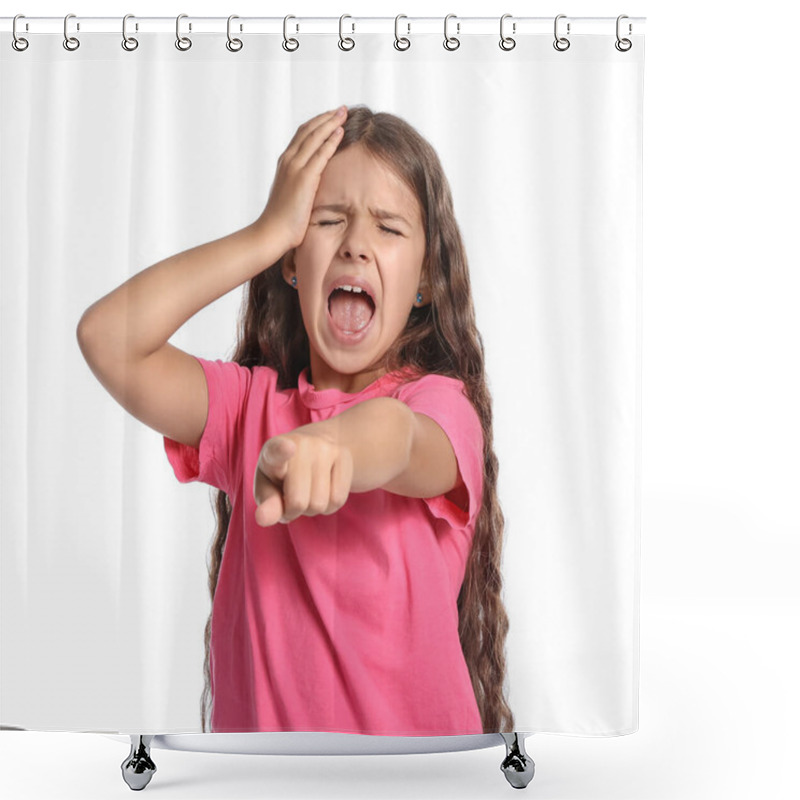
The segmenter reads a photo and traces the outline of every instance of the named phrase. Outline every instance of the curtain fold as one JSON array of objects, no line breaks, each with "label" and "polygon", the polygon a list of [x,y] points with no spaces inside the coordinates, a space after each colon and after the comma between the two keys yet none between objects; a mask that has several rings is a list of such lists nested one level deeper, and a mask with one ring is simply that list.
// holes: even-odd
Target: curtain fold
[{"label": "curtain fold", "polygon": [[[469,263],[472,294],[492,397],[499,500],[504,514],[503,599],[510,625],[506,642],[506,693],[519,730],[595,736],[622,735],[638,728],[642,215],[642,124],[644,37],[633,34],[630,52],[618,52],[612,27],[608,35],[573,36],[569,51],[558,53],[547,35],[520,36],[513,51],[501,51],[496,35],[465,35],[458,50],[448,53],[437,36],[414,36],[409,51],[396,52],[391,34],[361,34],[353,51],[341,52],[335,35],[304,36],[296,53],[285,53],[277,36],[245,36],[241,53],[226,51],[224,33],[196,37],[190,50],[178,52],[173,34],[142,34],[137,51],[124,52],[118,35],[87,34],[76,52],[65,52],[60,35],[34,35],[26,53],[0,47],[3,112],[0,127],[0,309],[0,379],[2,602],[0,665],[0,723],[29,729],[167,733],[200,732],[204,624],[210,611],[206,561],[214,529],[210,487],[178,484],[164,456],[162,437],[125,412],[92,374],[78,347],[75,330],[85,309],[141,270],[175,253],[226,235],[254,221],[265,204],[278,159],[302,121],[344,103],[390,112],[412,124],[436,149],[446,173]],[[195,314],[171,339],[172,344],[203,359],[231,359],[243,286]]]}]

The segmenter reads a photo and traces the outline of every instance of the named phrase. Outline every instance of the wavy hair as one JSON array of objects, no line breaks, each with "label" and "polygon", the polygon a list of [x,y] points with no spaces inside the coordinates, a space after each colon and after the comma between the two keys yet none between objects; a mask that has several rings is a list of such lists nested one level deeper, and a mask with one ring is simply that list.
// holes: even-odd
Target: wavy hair
[{"label": "wavy hair", "polygon": [[[491,396],[486,381],[483,342],[476,325],[465,247],[455,217],[450,188],[436,151],[409,123],[391,113],[375,113],[363,105],[350,107],[337,153],[357,144],[387,165],[412,189],[420,205],[426,236],[426,247],[422,278],[429,288],[431,303],[411,310],[405,329],[381,361],[385,371],[407,369],[414,373],[436,373],[462,380],[467,395],[480,417],[484,439],[484,483],[481,507],[477,517],[474,538],[458,598],[459,636],[485,732],[513,732],[514,718],[504,694],[505,668],[505,642],[509,624],[502,598],[501,560],[504,517],[497,496],[498,461],[493,450],[493,422]],[[281,271],[282,258],[250,280],[243,298],[236,348],[231,360],[245,367],[268,366],[278,371],[278,388],[297,387],[299,373],[310,364],[309,346],[297,294],[283,279]],[[213,609],[205,628],[205,686],[201,700],[203,732],[213,707],[210,667],[210,641],[214,599],[232,508],[227,494],[218,489],[215,504],[217,527],[210,555],[208,583]]]}]

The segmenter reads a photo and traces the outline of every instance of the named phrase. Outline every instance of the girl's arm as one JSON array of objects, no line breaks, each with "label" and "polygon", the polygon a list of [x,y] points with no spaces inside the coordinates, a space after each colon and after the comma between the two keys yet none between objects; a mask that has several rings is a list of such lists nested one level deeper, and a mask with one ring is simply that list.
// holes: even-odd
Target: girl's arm
[{"label": "girl's arm", "polygon": [[254,497],[258,507],[256,517],[258,523],[265,526],[281,521],[290,521],[302,515],[331,514],[343,506],[351,492],[364,492],[379,488],[409,497],[432,497],[450,492],[460,484],[456,457],[448,437],[439,425],[428,416],[415,413],[401,401],[393,398],[376,398],[361,403],[328,420],[307,425],[269,440],[262,449],[254,479]]},{"label": "girl's arm", "polygon": [[81,318],[77,331],[78,342],[85,359],[98,380],[127,411],[153,429],[173,439],[197,447],[204,431],[208,410],[208,392],[202,367],[193,356],[169,344],[168,340],[181,325],[199,310],[280,258],[282,245],[269,229],[259,229],[255,224],[226,237],[177,254],[139,273],[88,308]]},{"label": "girl's arm", "polygon": [[256,222],[232,234],[172,256],[139,273],[85,310],[76,332],[83,355],[100,382],[133,415],[161,433],[186,444],[197,446],[205,428],[209,398],[202,368],[194,357],[168,344],[168,340],[192,315],[276,262],[304,239],[321,174],[341,139],[343,115],[333,111],[319,115],[300,126],[290,144],[280,158],[267,205]]},{"label": "girl's arm", "polygon": [[455,453],[446,434],[436,422],[426,415],[415,413],[402,401],[392,398],[377,398],[364,402],[318,425],[321,433],[329,435],[338,444],[349,449],[353,458],[354,471],[351,492],[364,492],[379,488],[408,497],[434,497],[452,490],[458,474]]}]

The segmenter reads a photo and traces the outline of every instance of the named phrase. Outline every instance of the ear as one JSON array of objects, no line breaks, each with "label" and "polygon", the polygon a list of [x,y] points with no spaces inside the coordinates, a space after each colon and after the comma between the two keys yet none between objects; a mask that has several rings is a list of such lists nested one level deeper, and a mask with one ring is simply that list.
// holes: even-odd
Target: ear
[{"label": "ear", "polygon": [[296,268],[294,262],[294,256],[295,252],[294,248],[290,250],[283,256],[281,264],[281,270],[284,280],[291,286],[291,278],[296,275]]},{"label": "ear", "polygon": [[428,270],[427,259],[423,264],[420,276],[420,279],[417,291],[422,294],[422,301],[418,307],[422,307],[431,303],[431,293],[428,278]]}]

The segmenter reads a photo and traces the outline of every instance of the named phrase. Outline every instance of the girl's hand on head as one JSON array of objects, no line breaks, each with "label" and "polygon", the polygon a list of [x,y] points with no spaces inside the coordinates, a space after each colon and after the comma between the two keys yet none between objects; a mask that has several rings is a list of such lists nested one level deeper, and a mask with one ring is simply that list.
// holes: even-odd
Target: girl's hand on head
[{"label": "girl's hand on head", "polygon": [[330,515],[340,509],[348,498],[353,478],[353,459],[349,449],[335,443],[311,424],[268,440],[261,449],[254,477],[254,496],[257,507],[256,523],[265,527],[281,522],[289,522],[301,516]]},{"label": "girl's hand on head", "polygon": [[278,237],[286,243],[285,252],[302,243],[308,227],[314,200],[320,181],[322,172],[338,146],[343,134],[342,126],[347,116],[346,109],[340,113],[339,109],[323,113],[307,121],[299,127],[287,148],[279,158],[275,176],[266,207],[257,221],[256,226],[270,231],[271,236]]}]

